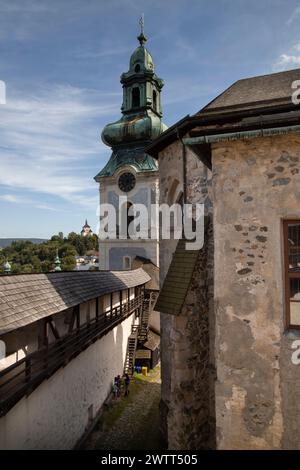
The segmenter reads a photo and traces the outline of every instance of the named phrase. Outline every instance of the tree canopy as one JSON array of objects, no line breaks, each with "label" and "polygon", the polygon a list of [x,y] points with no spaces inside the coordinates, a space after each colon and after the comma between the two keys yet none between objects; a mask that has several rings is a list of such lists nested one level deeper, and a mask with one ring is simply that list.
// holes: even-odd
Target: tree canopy
[{"label": "tree canopy", "polygon": [[30,241],[14,241],[11,245],[0,250],[0,273],[4,273],[3,265],[7,260],[11,265],[11,273],[36,273],[53,271],[55,266],[54,262],[57,250],[61,263],[62,271],[66,271],[73,270],[76,265],[75,256],[82,256],[98,251],[98,239],[97,235],[93,234],[85,237],[72,231],[67,237],[63,237],[63,234],[53,235],[50,240],[39,244],[35,244]]}]

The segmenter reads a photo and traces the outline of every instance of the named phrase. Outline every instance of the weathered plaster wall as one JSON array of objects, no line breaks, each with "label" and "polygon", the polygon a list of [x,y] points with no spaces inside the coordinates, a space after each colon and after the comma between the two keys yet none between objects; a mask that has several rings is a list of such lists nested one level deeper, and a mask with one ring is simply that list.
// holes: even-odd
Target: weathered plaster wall
[{"label": "weathered plaster wall", "polygon": [[[210,226],[206,249],[201,252],[197,264],[190,288],[181,314],[175,317],[161,312],[162,399],[161,406],[162,427],[168,442],[169,449],[194,449],[214,447],[214,396],[213,392],[214,380],[213,340],[208,329],[214,330],[210,320],[213,313],[213,248],[212,227]],[[172,204],[177,201],[183,189],[182,146],[177,142],[164,149],[159,156],[160,188],[160,203]],[[187,150],[187,202],[205,203],[206,213],[211,213],[210,188],[211,184],[210,173],[193,153]],[[162,285],[177,244],[176,240],[161,240],[160,253],[160,281]]]},{"label": "weathered plaster wall", "polygon": [[111,390],[113,378],[117,375],[123,373],[128,337],[131,331],[131,326],[134,321],[134,314],[106,335],[80,354],[67,365],[41,384],[32,394],[18,402],[6,415],[0,419],[0,449],[71,449],[83,434],[91,418],[91,408],[94,416],[103,404]]},{"label": "weathered plaster wall", "polygon": [[300,217],[300,136],[276,136],[271,137],[215,144],[213,148],[213,185],[215,260],[216,344],[217,381],[216,392],[217,443],[219,449],[263,449],[300,448],[300,434],[299,430],[300,416],[300,367],[291,363],[291,343],[299,336],[294,332],[284,332],[284,309],[282,232],[281,218]]},{"label": "weathered plaster wall", "polygon": [[41,333],[41,322],[35,322],[33,325],[24,327],[1,336],[1,341],[3,341],[5,345],[5,355],[2,359],[0,356],[0,371],[8,367],[24,357],[25,355],[34,351],[38,348],[38,338]]}]

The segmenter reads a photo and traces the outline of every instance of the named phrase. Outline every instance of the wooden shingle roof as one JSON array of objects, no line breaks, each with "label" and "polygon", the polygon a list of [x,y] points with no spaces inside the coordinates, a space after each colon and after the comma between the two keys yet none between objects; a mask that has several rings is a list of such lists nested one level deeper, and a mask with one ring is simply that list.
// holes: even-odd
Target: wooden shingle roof
[{"label": "wooden shingle roof", "polygon": [[[299,105],[296,106],[292,101],[292,94],[295,90],[292,86],[293,82],[300,80],[300,69],[294,69],[292,70],[242,79],[235,82],[198,112],[192,116],[187,116],[165,131],[148,146],[146,148],[147,153],[157,159],[160,152],[169,145],[178,140],[178,136],[182,137],[186,136],[188,132],[192,133],[197,126],[202,126],[203,135],[210,135],[214,133],[214,127],[220,132],[220,125],[233,123],[248,117],[253,117],[252,127],[254,123],[260,130],[263,120],[262,116],[269,114],[273,114],[273,121],[275,120],[278,113],[278,122],[276,127],[284,126],[285,122],[297,117],[295,115],[299,109]],[[274,121],[271,126],[275,127]]]},{"label": "wooden shingle roof", "polygon": [[178,243],[162,287],[155,305],[154,309],[160,312],[174,315],[178,315],[181,311],[192,277],[199,253],[199,250],[186,250],[185,245],[186,241],[181,238]]},{"label": "wooden shingle roof", "polygon": [[239,80],[234,83],[201,110],[198,114],[201,115],[206,112],[210,111],[215,112],[224,109],[228,112],[229,108],[248,110],[246,109],[258,108],[264,106],[288,103],[292,104],[292,94],[294,90],[292,87],[293,82],[300,79],[300,69],[292,69],[294,70],[285,71],[271,74],[252,77]]},{"label": "wooden shingle roof", "polygon": [[61,272],[57,273],[16,275],[0,276],[0,335],[27,325],[43,318],[97,297],[113,292],[145,284],[151,278],[142,268],[130,271]]}]

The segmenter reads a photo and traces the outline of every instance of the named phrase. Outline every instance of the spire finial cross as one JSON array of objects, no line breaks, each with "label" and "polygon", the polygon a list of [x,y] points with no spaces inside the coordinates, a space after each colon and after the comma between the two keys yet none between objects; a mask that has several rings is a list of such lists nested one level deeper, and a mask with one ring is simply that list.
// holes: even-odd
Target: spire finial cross
[{"label": "spire finial cross", "polygon": [[144,34],[144,14],[142,14],[140,19],[139,22],[141,28],[141,32],[137,39],[139,40],[141,46],[143,46],[147,39]]},{"label": "spire finial cross", "polygon": [[144,14],[143,12],[139,21],[139,23],[141,27],[141,34],[144,35]]}]

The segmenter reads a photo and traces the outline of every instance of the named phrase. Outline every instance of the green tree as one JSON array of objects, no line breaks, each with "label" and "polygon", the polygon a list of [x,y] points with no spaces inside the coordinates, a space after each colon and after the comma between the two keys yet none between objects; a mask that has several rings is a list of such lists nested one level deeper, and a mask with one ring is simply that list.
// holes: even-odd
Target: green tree
[{"label": "green tree", "polygon": [[61,261],[61,266],[63,271],[73,271],[76,266],[75,257],[73,256],[65,256]]},{"label": "green tree", "polygon": [[31,262],[33,267],[33,272],[41,272],[41,262],[38,256],[37,255],[33,255],[31,258]]},{"label": "green tree", "polygon": [[7,259],[12,265],[12,273],[45,272],[53,271],[57,248],[62,264],[62,270],[72,270],[76,267],[75,256],[79,255],[83,256],[87,254],[93,254],[96,250],[98,253],[98,238],[95,234],[91,236],[84,237],[71,231],[66,238],[63,238],[62,233],[58,235],[53,235],[50,240],[39,244],[35,244],[29,241],[14,241],[9,247],[3,248],[0,252],[0,273],[3,273],[3,265]]}]

